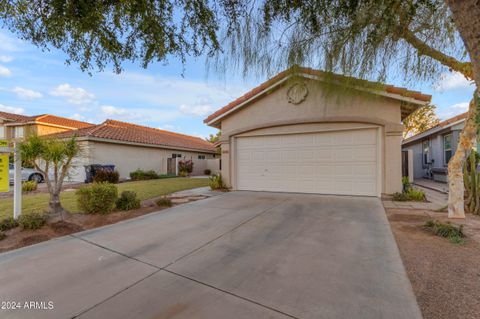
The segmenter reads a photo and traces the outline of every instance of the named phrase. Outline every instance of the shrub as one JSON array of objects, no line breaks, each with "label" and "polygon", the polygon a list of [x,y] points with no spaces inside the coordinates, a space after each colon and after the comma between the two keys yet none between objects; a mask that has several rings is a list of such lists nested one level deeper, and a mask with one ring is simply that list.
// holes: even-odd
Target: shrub
[{"label": "shrub", "polygon": [[172,207],[173,205],[172,200],[166,197],[163,197],[156,201],[157,206],[164,207]]},{"label": "shrub", "polygon": [[142,169],[137,169],[137,170],[130,173],[130,178],[133,180],[144,180],[157,179],[161,177],[153,170],[146,171],[140,170]]},{"label": "shrub", "polygon": [[189,173],[188,175],[188,172],[184,171],[179,171],[179,172],[178,176],[181,177],[188,177]]},{"label": "shrub", "polygon": [[205,169],[204,171],[204,175],[211,175],[211,170],[209,169]]},{"label": "shrub", "polygon": [[225,184],[221,175],[222,174],[217,174],[219,175],[213,175],[209,177],[210,180],[209,185],[212,190],[226,190],[227,188]]},{"label": "shrub", "polygon": [[409,178],[406,176],[402,177],[403,192],[405,192],[409,190],[410,188],[411,190],[411,184]]},{"label": "shrub", "polygon": [[123,191],[120,196],[116,201],[116,207],[117,209],[126,211],[128,210],[140,208],[140,199],[136,198],[137,194],[135,192],[131,191]]},{"label": "shrub", "polygon": [[191,160],[180,160],[178,163],[178,168],[180,177],[181,176],[187,176],[187,175],[192,173],[193,169],[193,161]]},{"label": "shrub", "polygon": [[110,213],[113,209],[118,196],[118,191],[116,186],[112,184],[108,183],[94,183],[90,185],[81,188],[76,191],[78,207],[85,213],[90,214],[95,213],[106,214]]},{"label": "shrub", "polygon": [[0,231],[5,231],[16,227],[19,225],[17,219],[16,221],[13,217],[9,217],[7,218],[6,218],[1,221],[0,222]]},{"label": "shrub", "polygon": [[117,184],[119,181],[119,175],[118,171],[114,171],[105,169],[100,169],[102,170],[96,170],[94,178],[93,176],[93,181],[99,183],[106,182],[114,184]]},{"label": "shrub", "polygon": [[424,201],[426,200],[425,193],[421,190],[413,188],[409,188],[406,192],[399,193],[399,192],[393,194],[393,200],[396,201]]},{"label": "shrub", "polygon": [[25,230],[35,230],[40,228],[44,225],[46,221],[46,216],[43,214],[37,213],[33,213],[25,214],[21,214],[18,219],[18,223],[21,228]]},{"label": "shrub", "polygon": [[22,182],[22,192],[28,192],[37,190],[37,186],[38,186],[36,181],[26,181]]},{"label": "shrub", "polygon": [[435,220],[431,219],[427,220],[424,226],[428,229],[432,231],[432,233],[436,235],[441,237],[448,238],[452,243],[459,244],[464,243],[464,238],[466,237],[463,231],[463,225],[455,226],[449,222],[445,223]]},{"label": "shrub", "polygon": [[0,241],[6,238],[8,236],[6,234],[0,231]]}]

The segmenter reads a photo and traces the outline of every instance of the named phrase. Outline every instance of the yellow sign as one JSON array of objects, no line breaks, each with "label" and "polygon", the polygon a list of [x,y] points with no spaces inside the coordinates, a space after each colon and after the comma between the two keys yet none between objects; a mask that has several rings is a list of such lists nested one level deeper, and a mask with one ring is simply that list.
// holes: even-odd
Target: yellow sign
[{"label": "yellow sign", "polygon": [[0,154],[0,192],[8,192],[9,190],[9,155],[7,154]]}]

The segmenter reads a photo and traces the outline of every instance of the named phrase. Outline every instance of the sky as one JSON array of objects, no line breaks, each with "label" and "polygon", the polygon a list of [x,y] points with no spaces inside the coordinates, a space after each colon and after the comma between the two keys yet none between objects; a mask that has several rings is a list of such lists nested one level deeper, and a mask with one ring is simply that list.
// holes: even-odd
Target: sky
[{"label": "sky", "polygon": [[[31,115],[47,113],[99,124],[106,119],[115,119],[205,138],[218,130],[204,125],[203,119],[210,114],[264,81],[267,78],[243,78],[232,73],[220,74],[208,70],[204,58],[188,59],[184,69],[179,61],[170,60],[168,64],[160,63],[153,63],[146,69],[134,64],[125,65],[124,70],[121,74],[116,74],[110,69],[90,74],[81,71],[77,64],[66,65],[66,55],[58,50],[42,51],[29,43],[21,41],[8,31],[0,29],[0,111]],[[410,83],[407,87],[433,96],[432,103],[437,106],[437,115],[443,120],[466,111],[473,92],[474,86],[467,82],[461,74],[445,72],[437,81]],[[394,80],[388,84],[405,86],[401,80]]]}]

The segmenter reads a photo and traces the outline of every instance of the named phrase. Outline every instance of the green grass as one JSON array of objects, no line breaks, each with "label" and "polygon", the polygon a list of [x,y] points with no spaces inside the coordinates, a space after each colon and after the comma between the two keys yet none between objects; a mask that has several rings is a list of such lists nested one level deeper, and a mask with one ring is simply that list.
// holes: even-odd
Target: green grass
[{"label": "green grass", "polygon": [[[117,185],[119,193],[126,190],[137,192],[137,196],[140,200],[144,200],[180,191],[209,185],[209,179],[203,178],[169,178],[167,179],[160,179],[122,183]],[[47,211],[49,197],[48,193],[40,193],[42,194],[22,195],[22,213],[41,212]],[[76,200],[75,191],[66,191],[61,193],[61,201],[64,208],[69,211],[75,213],[79,212]],[[0,219],[13,216],[13,198],[0,199]]]}]

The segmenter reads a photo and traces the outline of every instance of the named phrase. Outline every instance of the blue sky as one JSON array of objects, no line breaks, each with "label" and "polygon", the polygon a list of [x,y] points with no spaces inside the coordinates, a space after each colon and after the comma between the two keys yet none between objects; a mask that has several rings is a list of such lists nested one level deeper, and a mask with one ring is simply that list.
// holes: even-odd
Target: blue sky
[{"label": "blue sky", "polygon": [[[55,50],[44,52],[29,43],[20,41],[8,31],[0,29],[0,110],[30,115],[47,113],[74,118],[94,123],[99,123],[108,118],[131,122],[197,136],[205,137],[217,131],[203,124],[203,119],[209,114],[262,82],[265,78],[245,79],[231,74],[221,75],[212,72],[208,72],[203,59],[189,59],[182,78],[182,65],[177,61],[171,61],[167,66],[160,63],[150,65],[148,70],[133,64],[125,66],[125,71],[118,75],[107,69],[103,72],[90,75],[82,72],[76,64],[65,65],[66,56],[62,52]],[[433,102],[437,107],[437,113],[441,120],[466,111],[474,88],[461,75],[446,72],[437,81],[411,84],[407,87],[433,95]],[[401,80],[392,80],[390,84],[404,86]]]}]

